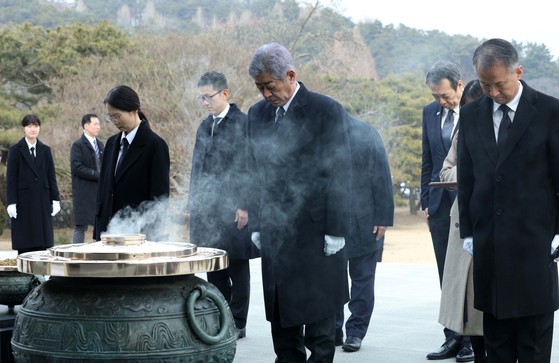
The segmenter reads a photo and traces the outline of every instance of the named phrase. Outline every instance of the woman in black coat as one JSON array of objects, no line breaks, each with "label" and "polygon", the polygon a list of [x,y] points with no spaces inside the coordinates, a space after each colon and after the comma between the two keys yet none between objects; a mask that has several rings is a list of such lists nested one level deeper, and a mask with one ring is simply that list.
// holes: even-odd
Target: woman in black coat
[{"label": "woman in black coat", "polygon": [[[101,233],[106,231],[112,218],[119,211],[128,207],[128,214],[141,214],[145,211],[138,207],[144,202],[168,199],[170,186],[169,176],[170,168],[170,157],[167,143],[159,136],[151,130],[146,117],[140,109],[140,102],[137,93],[128,86],[121,85],[114,88],[109,92],[104,102],[107,108],[107,120],[112,122],[121,132],[110,137],[107,141],[101,168],[97,201],[97,210],[94,231],[94,240],[100,240]],[[140,222],[140,231],[129,230],[125,233],[145,233],[148,239],[155,239],[157,221],[151,220],[144,222]],[[114,233],[123,233],[118,231],[108,231]]]},{"label": "woman in black coat", "polygon": [[22,126],[25,137],[9,149],[7,167],[7,198],[8,204],[7,211],[11,219],[12,249],[17,250],[18,254],[33,251],[43,250],[54,245],[54,239],[52,217],[60,211],[60,198],[56,180],[53,160],[50,148],[38,140],[40,129],[40,119],[34,115],[26,115],[22,121]]}]

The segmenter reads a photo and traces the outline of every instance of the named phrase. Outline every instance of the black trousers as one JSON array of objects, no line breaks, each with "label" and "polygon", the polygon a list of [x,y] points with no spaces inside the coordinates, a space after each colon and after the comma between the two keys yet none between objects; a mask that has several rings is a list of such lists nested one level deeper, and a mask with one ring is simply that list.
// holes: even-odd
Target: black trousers
[{"label": "black trousers", "polygon": [[469,336],[470,339],[472,347],[475,357],[474,363],[486,363],[486,352],[485,348],[484,337],[482,336]]},{"label": "black trousers", "polygon": [[23,253],[39,251],[43,251],[47,249],[48,248],[42,247],[32,247],[30,248],[22,249],[18,249],[17,252],[18,255]]},{"label": "black trousers", "polygon": [[223,270],[207,272],[207,280],[219,289],[228,303],[232,312],[237,329],[242,329],[246,327],[250,298],[250,267],[248,259],[230,259],[228,268]]},{"label": "black trousers", "polygon": [[[275,354],[277,355],[275,363],[330,363],[334,361],[335,347],[335,321],[336,319],[334,315],[328,318],[315,322],[293,327],[281,327],[278,309],[275,309],[273,318],[271,322],[271,329]],[[305,347],[309,349],[311,354],[307,361]],[[278,306],[277,295],[276,297],[276,307]]]},{"label": "black trousers", "polygon": [[88,225],[76,225],[74,226],[73,235],[73,239],[72,243],[84,243],[85,239],[85,234],[88,228]]},{"label": "black trousers", "polygon": [[545,314],[520,318],[502,319],[497,319],[492,315],[485,312],[483,316],[485,344],[487,352],[487,363],[549,363],[551,359],[551,353],[553,334],[554,312]]},{"label": "black trousers", "polygon": [[445,193],[442,198],[435,215],[429,214],[428,222],[434,250],[438,271],[440,285],[442,286],[442,282],[447,249],[448,245],[448,240],[450,228],[450,211],[452,203],[447,193]]},{"label": "black trousers", "polygon": [[[366,335],[372,314],[375,300],[374,293],[374,287],[376,268],[380,250],[376,250],[375,252],[362,256],[355,257],[348,259],[349,270],[349,274],[351,281],[351,296],[348,307],[351,314],[345,324],[346,332],[346,336],[354,336],[363,339]],[[336,315],[336,329],[341,330],[344,324],[344,311],[343,309]]]}]

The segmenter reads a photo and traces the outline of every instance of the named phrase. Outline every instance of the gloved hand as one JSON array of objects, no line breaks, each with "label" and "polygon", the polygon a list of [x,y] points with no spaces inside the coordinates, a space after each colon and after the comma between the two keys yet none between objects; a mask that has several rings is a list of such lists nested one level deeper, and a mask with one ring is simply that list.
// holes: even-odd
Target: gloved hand
[{"label": "gloved hand", "polygon": [[[551,254],[553,255],[555,251],[559,245],[559,235],[555,235],[551,243]],[[554,256],[557,258],[554,258],[554,262],[559,262],[559,256]]]},{"label": "gloved hand", "polygon": [[252,232],[251,237],[251,239],[253,243],[259,250],[261,249],[260,232]]},{"label": "gloved hand", "polygon": [[16,204],[9,204],[7,208],[7,212],[10,218],[16,219],[17,217],[17,211]]},{"label": "gloved hand", "polygon": [[60,201],[54,201],[53,199],[52,204],[52,210],[51,216],[55,216],[61,209],[60,205]]},{"label": "gloved hand", "polygon": [[463,248],[468,254],[473,255],[473,237],[466,237],[465,239],[464,237]]},{"label": "gloved hand", "polygon": [[330,256],[335,254],[345,246],[345,238],[343,237],[339,237],[327,235],[325,235],[325,237],[324,252],[326,256]]}]

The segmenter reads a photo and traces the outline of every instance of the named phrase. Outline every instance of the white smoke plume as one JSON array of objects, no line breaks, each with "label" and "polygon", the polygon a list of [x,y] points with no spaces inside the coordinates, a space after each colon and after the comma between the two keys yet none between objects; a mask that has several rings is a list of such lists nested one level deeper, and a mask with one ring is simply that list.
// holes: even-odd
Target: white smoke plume
[{"label": "white smoke plume", "polygon": [[126,207],[118,211],[111,220],[105,233],[110,234],[137,234],[142,233],[146,235],[146,239],[150,241],[159,241],[188,242],[185,220],[186,201],[182,199],[171,199],[163,198],[150,201],[146,201],[136,208]]}]

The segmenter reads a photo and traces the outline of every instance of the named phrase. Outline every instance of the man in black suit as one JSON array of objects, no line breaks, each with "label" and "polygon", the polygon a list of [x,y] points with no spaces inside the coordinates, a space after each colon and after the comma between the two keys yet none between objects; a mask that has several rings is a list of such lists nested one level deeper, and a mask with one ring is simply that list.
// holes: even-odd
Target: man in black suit
[{"label": "man in black suit", "polygon": [[98,183],[104,146],[103,144],[97,137],[100,131],[100,122],[98,118],[95,114],[87,114],[82,117],[81,121],[83,132],[82,136],[73,143],[71,147],[70,157],[72,180],[72,191],[74,224],[73,243],[83,243],[85,239],[85,234],[89,225],[93,225],[95,221],[96,203]]},{"label": "man in black suit", "polygon": [[247,117],[236,105],[228,103],[229,91],[226,77],[221,73],[213,71],[204,74],[198,82],[199,95],[197,100],[211,113],[198,127],[193,155],[188,206],[190,226],[190,242],[202,246],[222,249],[228,252],[230,266],[226,269],[206,273],[208,281],[217,287],[228,302],[235,320],[238,339],[246,336],[246,326],[250,297],[250,276],[249,259],[258,257],[259,251],[251,242],[248,230],[248,185],[246,165],[246,135]]},{"label": "man in black suit", "polygon": [[[421,205],[424,212],[431,236],[438,269],[439,280],[441,287],[448,242],[448,238],[450,227],[450,210],[455,197],[455,193],[443,188],[430,188],[428,183],[440,181],[439,174],[450,147],[452,138],[458,127],[458,121],[460,113],[460,101],[463,91],[463,85],[458,67],[452,62],[442,60],[433,65],[426,75],[426,84],[434,97],[435,101],[424,107],[423,112],[421,190]],[[474,361],[474,357],[469,338],[464,339],[451,330],[444,328],[445,342],[436,350],[427,355],[427,359],[434,360],[445,359],[456,356],[457,361],[462,362]]]},{"label": "man in black suit", "polygon": [[[342,250],[348,233],[350,196],[350,155],[347,130],[342,106],[333,99],[310,91],[301,83],[297,82],[294,64],[290,52],[279,43],[269,43],[259,48],[250,60],[249,73],[264,98],[251,107],[248,114],[249,162],[255,208],[250,212],[254,243],[261,246],[263,283],[266,318],[270,321],[277,362],[333,362],[335,350],[335,316],[348,300],[347,261]],[[312,353],[307,361],[305,348]]]},{"label": "man in black suit", "polygon": [[6,177],[7,185],[7,212],[10,217],[11,227],[12,248],[20,253],[43,250],[54,245],[54,238],[52,218],[60,211],[60,197],[57,185],[54,163],[50,147],[41,142],[38,138],[40,131],[41,122],[37,115],[25,115],[21,123],[24,136],[19,142],[9,148]]},{"label": "man in black suit", "polygon": [[460,233],[467,251],[473,249],[475,308],[482,311],[485,343],[489,362],[550,362],[554,317],[554,312],[559,306],[558,273],[550,253],[559,243],[559,100],[532,89],[521,78],[524,69],[518,62],[518,53],[510,42],[500,39],[491,39],[482,43],[475,52],[472,60],[485,95],[462,108],[458,147],[458,191],[460,218]]},{"label": "man in black suit", "polygon": [[[170,187],[169,173],[170,169],[170,161],[168,145],[161,137],[151,130],[148,119],[141,110],[139,97],[133,89],[125,85],[121,85],[114,88],[109,92],[104,102],[107,109],[106,119],[114,124],[121,131],[110,137],[107,141],[100,174],[97,203],[97,211],[94,230],[94,240],[100,240],[102,232],[106,232],[110,221],[117,212],[126,208],[135,210],[142,214],[141,204],[145,202],[168,199]],[[144,220],[140,230],[132,233],[145,233],[148,240],[159,240],[161,231],[157,228],[161,223],[157,220]]]},{"label": "man in black suit", "polygon": [[351,152],[352,166],[351,226],[350,234],[346,239],[345,253],[348,259],[349,273],[351,280],[351,292],[348,307],[351,314],[345,325],[347,339],[342,345],[344,317],[343,309],[338,313],[336,321],[336,345],[341,345],[344,351],[353,352],[360,349],[362,340],[366,334],[374,307],[374,286],[376,267],[387,226],[393,226],[394,206],[391,175],[384,144],[377,130],[368,124],[347,114]]}]

